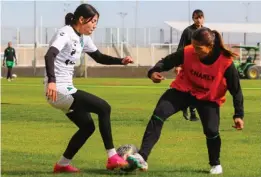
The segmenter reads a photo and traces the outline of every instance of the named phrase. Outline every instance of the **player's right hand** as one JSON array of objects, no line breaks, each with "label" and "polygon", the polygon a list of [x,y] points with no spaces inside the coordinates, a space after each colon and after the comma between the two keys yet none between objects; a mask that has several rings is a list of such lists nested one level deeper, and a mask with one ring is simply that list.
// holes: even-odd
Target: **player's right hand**
[{"label": "player's right hand", "polygon": [[51,99],[54,103],[57,99],[57,96],[56,83],[52,82],[50,83],[48,83],[48,85],[46,95],[48,98],[49,99]]},{"label": "player's right hand", "polygon": [[238,130],[242,130],[244,127],[244,121],[240,118],[235,118],[234,120],[234,124],[236,125],[232,126],[232,127]]},{"label": "player's right hand", "polygon": [[126,65],[130,63],[134,63],[134,62],[131,56],[129,56],[125,57],[122,61],[122,64]]},{"label": "player's right hand", "polygon": [[163,80],[166,79],[161,75],[162,74],[158,72],[154,72],[154,74],[153,72],[150,79],[155,83],[159,83]]}]

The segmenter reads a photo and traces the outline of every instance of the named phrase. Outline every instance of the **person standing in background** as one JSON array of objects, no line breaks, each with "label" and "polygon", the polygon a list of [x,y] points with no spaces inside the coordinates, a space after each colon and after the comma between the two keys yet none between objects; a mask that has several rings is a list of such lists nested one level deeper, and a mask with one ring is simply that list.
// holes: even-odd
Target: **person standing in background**
[{"label": "person standing in background", "polygon": [[[177,51],[178,50],[182,49],[186,46],[191,45],[191,39],[194,32],[199,28],[203,27],[204,21],[204,14],[202,10],[198,9],[196,9],[192,14],[192,18],[194,23],[186,28],[183,32],[179,43]],[[183,116],[186,120],[195,121],[199,120],[196,115],[196,110],[194,106],[192,105],[189,106],[190,114],[190,118],[187,109],[188,108],[183,109]],[[178,76],[178,74],[182,74],[182,66],[180,66],[175,68],[175,72]]]},{"label": "person standing in background", "polygon": [[15,52],[15,50],[12,46],[12,43],[10,42],[8,42],[8,47],[5,49],[4,54],[3,66],[5,67],[5,65],[8,69],[7,74],[7,80],[10,81],[12,80],[12,68],[13,68],[16,63],[17,65],[17,60]]}]

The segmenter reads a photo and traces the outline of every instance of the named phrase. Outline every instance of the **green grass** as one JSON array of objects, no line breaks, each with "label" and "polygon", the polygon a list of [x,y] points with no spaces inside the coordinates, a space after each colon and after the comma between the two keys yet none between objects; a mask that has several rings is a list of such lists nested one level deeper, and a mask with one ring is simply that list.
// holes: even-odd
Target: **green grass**
[{"label": "green grass", "polygon": [[[69,139],[77,129],[60,111],[53,108],[45,102],[42,78],[19,78],[12,82],[8,82],[2,78],[1,102],[2,148],[2,176],[24,176],[29,177],[42,176],[46,177],[75,176],[147,176],[151,177],[166,176],[172,177],[176,176],[193,177],[211,176],[207,173],[209,169],[205,140],[200,122],[190,122],[183,119],[180,112],[173,116],[165,123],[161,137],[152,152],[148,161],[149,165],[149,171],[145,173],[138,172],[124,175],[117,172],[109,172],[105,170],[106,156],[98,129],[96,115],[93,115],[96,126],[96,131],[74,158],[73,164],[80,168],[83,172],[79,174],[53,175],[51,172],[54,164],[60,157],[67,145]],[[146,126],[152,112],[160,96],[168,87],[171,80],[167,80],[160,84],[153,84],[147,79],[75,79],[75,87],[97,95],[108,101],[112,107],[112,113],[111,118],[115,147],[128,143],[133,143],[139,146]],[[232,119],[233,111],[231,95],[227,94],[227,101],[221,109],[221,121],[220,130],[222,141],[221,160],[224,172],[222,176],[231,177],[261,177],[261,110],[261,81],[242,80],[242,84],[245,106],[245,130],[237,131],[232,128]]]}]

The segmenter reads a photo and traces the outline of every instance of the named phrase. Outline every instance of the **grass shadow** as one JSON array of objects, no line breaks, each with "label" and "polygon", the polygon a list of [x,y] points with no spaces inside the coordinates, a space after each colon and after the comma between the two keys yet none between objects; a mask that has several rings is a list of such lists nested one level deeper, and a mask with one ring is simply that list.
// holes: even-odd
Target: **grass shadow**
[{"label": "grass shadow", "polygon": [[36,175],[34,176],[41,175],[45,175],[43,174],[50,175],[54,173],[51,171],[33,171],[35,170],[25,171],[27,170],[23,171],[19,170],[20,171],[10,171],[2,170],[1,175],[4,176],[14,175],[14,176],[18,175],[16,176],[27,175]]},{"label": "grass shadow", "polygon": [[129,175],[127,176],[136,175],[136,171],[134,172],[127,173],[122,171],[118,169],[118,170],[109,171],[105,169],[85,169],[81,171],[84,173],[86,173],[98,175],[104,175],[113,176],[117,175],[120,176],[124,176]]},{"label": "grass shadow", "polygon": [[21,105],[23,104],[11,103],[1,102],[1,105]]}]

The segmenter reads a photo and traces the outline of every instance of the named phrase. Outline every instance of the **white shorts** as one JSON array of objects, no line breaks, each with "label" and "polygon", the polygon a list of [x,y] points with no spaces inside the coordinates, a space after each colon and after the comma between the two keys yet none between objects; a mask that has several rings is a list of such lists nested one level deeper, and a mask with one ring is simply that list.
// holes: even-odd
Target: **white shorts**
[{"label": "white shorts", "polygon": [[[71,94],[75,93],[78,90],[72,85],[74,84],[64,83],[56,83],[57,95],[57,99],[54,103],[50,98],[49,100],[46,95],[46,98],[49,104],[56,108],[61,110],[66,113],[68,113],[70,111],[69,109],[71,106],[74,100],[73,96]],[[47,84],[45,84],[45,94],[47,89]]]}]

